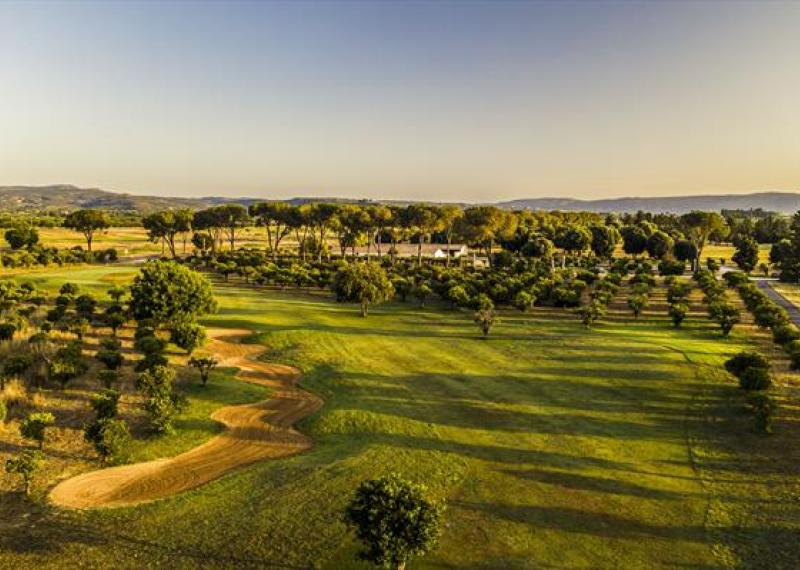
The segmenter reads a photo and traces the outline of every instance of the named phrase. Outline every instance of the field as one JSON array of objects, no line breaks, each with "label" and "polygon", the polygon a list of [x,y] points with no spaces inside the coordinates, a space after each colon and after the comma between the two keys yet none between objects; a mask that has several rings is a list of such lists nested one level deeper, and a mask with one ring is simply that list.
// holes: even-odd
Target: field
[{"label": "field", "polygon": [[[140,227],[130,227],[126,228],[111,228],[95,236],[94,249],[116,248],[121,256],[153,255],[162,253],[161,244],[148,241],[146,230]],[[69,248],[77,246],[86,247],[82,234],[63,228],[39,228],[41,243],[50,247]],[[264,228],[248,227],[241,230],[236,245],[263,247],[267,245]],[[708,258],[725,259],[727,264],[732,264],[731,258],[735,250],[731,244],[707,244],[702,253],[702,261]],[[759,263],[769,263],[769,244],[761,244],[759,248]],[[296,247],[296,241],[290,233],[282,242],[283,247]],[[191,236],[187,236],[186,252],[192,252]],[[338,251],[338,246],[332,237],[329,241],[333,251]],[[179,253],[183,252],[183,242],[181,238],[176,244]],[[615,253],[620,256],[624,255],[620,245]]]},{"label": "field", "polygon": [[[662,315],[652,313],[636,321],[622,314],[587,332],[566,311],[538,310],[532,315],[507,312],[488,340],[478,339],[470,314],[396,303],[378,308],[364,320],[352,306],[334,304],[325,293],[286,293],[219,284],[220,311],[208,325],[255,330],[269,360],[298,366],[305,374],[304,386],[326,400],[322,410],[300,426],[315,439],[315,449],[297,457],[260,463],[173,498],[133,508],[88,512],[62,511],[43,505],[29,510],[15,493],[3,492],[5,514],[26,512],[25,523],[3,516],[0,566],[69,568],[110,566],[194,568],[202,560],[204,567],[368,568],[354,561],[355,545],[340,519],[343,506],[360,480],[393,471],[428,485],[431,494],[448,502],[447,523],[440,548],[411,568],[763,567],[797,567],[798,523],[796,457],[797,415],[790,375],[782,375],[784,404],[772,438],[754,433],[740,394],[720,367],[722,359],[751,342],[766,343],[748,327],[723,340],[703,317],[692,318],[684,330],[673,330]],[[207,415],[225,404],[257,397],[219,389],[194,402],[185,426],[203,426],[194,432],[138,444],[136,460],[171,455],[211,438],[220,429]],[[68,279],[98,291],[132,276],[134,268],[112,267],[35,274],[30,277],[43,287],[54,287]],[[238,382],[223,373],[213,381],[222,389]]]}]

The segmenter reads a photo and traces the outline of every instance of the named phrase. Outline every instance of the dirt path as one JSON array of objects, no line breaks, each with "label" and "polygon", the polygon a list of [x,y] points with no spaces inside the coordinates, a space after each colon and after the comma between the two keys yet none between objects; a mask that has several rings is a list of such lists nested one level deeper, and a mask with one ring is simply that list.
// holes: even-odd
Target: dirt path
[{"label": "dirt path", "polygon": [[175,457],[93,471],[66,480],[57,485],[50,493],[51,502],[60,507],[85,509],[92,508],[129,506],[167,497],[197,487],[244,466],[267,459],[282,458],[312,448],[312,439],[291,427],[298,421],[314,413],[323,404],[320,398],[295,386],[301,375],[298,370],[287,366],[264,363],[254,359],[265,351],[261,345],[240,344],[241,339],[250,335],[250,331],[231,329],[209,329],[208,333],[213,340],[208,348],[220,361],[220,365],[240,368],[238,377],[246,381],[271,387],[270,399],[253,404],[223,407],[214,413],[212,418],[226,425],[228,430],[204,444]]}]

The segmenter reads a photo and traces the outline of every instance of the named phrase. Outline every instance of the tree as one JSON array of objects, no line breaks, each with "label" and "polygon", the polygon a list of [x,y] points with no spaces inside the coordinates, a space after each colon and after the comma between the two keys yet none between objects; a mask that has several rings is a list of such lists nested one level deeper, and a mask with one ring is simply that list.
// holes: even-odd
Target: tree
[{"label": "tree", "polygon": [[364,263],[349,263],[342,266],[335,275],[332,286],[338,302],[359,302],[361,309],[361,316],[367,317],[369,304],[378,304],[390,300],[394,294],[394,288],[385,271],[379,264],[372,262]]},{"label": "tree", "polygon": [[680,302],[670,303],[668,307],[668,312],[673,324],[676,328],[680,327],[685,318],[688,311],[688,306],[685,302]]},{"label": "tree", "polygon": [[180,210],[176,211],[168,210],[167,210],[146,215],[142,220],[142,225],[148,232],[148,236],[151,241],[156,242],[160,240],[168,246],[170,253],[173,258],[177,257],[175,239],[178,234],[185,234],[191,230],[191,222],[192,218],[190,212],[186,210]]},{"label": "tree", "polygon": [[265,227],[267,235],[268,244],[273,260],[277,260],[277,255],[281,241],[289,234],[292,228],[291,224],[292,220],[291,214],[293,207],[285,202],[263,202],[254,204],[249,207],[249,214],[255,219],[257,224]]},{"label": "tree", "polygon": [[637,256],[646,250],[648,236],[642,228],[637,225],[631,225],[627,226],[624,226],[620,231],[623,241],[623,249],[626,254]]},{"label": "tree", "polygon": [[239,229],[246,226],[250,221],[247,209],[243,206],[239,204],[225,204],[223,205],[214,207],[210,209],[218,227],[225,233],[230,245],[230,250],[234,252],[236,235]]},{"label": "tree", "polygon": [[580,253],[589,247],[592,241],[592,233],[586,227],[579,225],[570,225],[560,228],[555,238],[554,242],[556,246],[570,253],[575,252]]},{"label": "tree", "polygon": [[490,307],[488,308],[482,308],[477,311],[474,316],[474,321],[478,326],[482,333],[484,338],[488,337],[490,331],[493,325],[498,321],[495,310]]},{"label": "tree", "polygon": [[449,267],[451,260],[451,249],[453,238],[456,232],[459,222],[464,215],[463,211],[460,207],[451,205],[444,205],[439,208],[439,225],[444,234],[446,242],[448,247],[446,261],[446,266]]},{"label": "tree", "polygon": [[183,320],[194,321],[197,317],[216,311],[216,302],[212,293],[211,284],[205,276],[173,261],[154,260],[146,263],[134,279],[130,289],[130,300],[129,304],[132,316],[137,320],[151,319],[158,324],[171,324]]},{"label": "tree", "polygon": [[92,252],[92,243],[96,232],[106,229],[111,225],[107,214],[101,210],[89,209],[83,209],[72,212],[66,216],[63,225],[67,228],[77,231],[83,234],[87,244],[88,251]]},{"label": "tree", "polygon": [[199,357],[193,357],[188,361],[189,365],[197,369],[200,374],[202,386],[205,387],[207,383],[210,373],[220,362],[212,356],[201,356]]},{"label": "tree", "polygon": [[740,318],[739,310],[731,303],[724,299],[718,299],[708,305],[708,311],[710,318],[718,324],[724,336],[727,336],[735,325],[739,322]]},{"label": "tree", "polygon": [[751,351],[741,351],[723,363],[726,370],[735,377],[740,378],[745,371],[750,368],[769,368],[769,362],[764,356],[759,353]]},{"label": "tree", "polygon": [[641,315],[642,310],[648,306],[648,299],[647,295],[641,294],[635,294],[628,298],[627,302],[629,307],[632,311],[636,320]]},{"label": "tree", "polygon": [[683,262],[690,261],[693,270],[697,270],[696,261],[699,258],[697,248],[690,240],[677,240],[674,245],[673,251],[676,259]]},{"label": "tree", "polygon": [[39,240],[39,234],[36,228],[28,224],[19,224],[7,230],[4,235],[5,239],[12,249],[30,248],[37,244]]},{"label": "tree", "polygon": [[753,270],[758,262],[759,248],[758,243],[751,237],[744,236],[738,238],[734,244],[736,250],[732,257],[733,261],[745,272],[749,272]]},{"label": "tree", "polygon": [[423,244],[438,227],[440,221],[438,216],[438,212],[436,208],[425,204],[411,204],[406,207],[404,214],[407,225],[416,229],[418,241],[417,265],[421,265],[422,253],[422,248]]},{"label": "tree", "polygon": [[495,241],[503,237],[512,235],[515,229],[516,218],[511,214],[494,206],[475,206],[466,209],[463,216],[457,224],[457,230],[469,243],[477,245],[484,250],[491,265],[492,261],[491,252]]},{"label": "tree", "polygon": [[30,414],[20,423],[20,434],[25,438],[37,442],[39,449],[42,449],[45,438],[46,428],[53,425],[55,421],[53,414],[48,412],[35,412]]},{"label": "tree", "polygon": [[403,570],[410,557],[423,555],[437,546],[441,530],[443,508],[427,498],[425,487],[407,482],[396,475],[362,482],[345,511],[344,521],[353,528],[363,548],[358,554],[359,558],[382,567]]},{"label": "tree", "polygon": [[2,371],[0,371],[0,391],[4,391],[6,381],[11,378],[25,374],[34,364],[33,359],[29,354],[11,354],[4,359],[2,363]]},{"label": "tree", "polygon": [[606,305],[598,300],[593,299],[589,304],[581,307],[576,311],[580,318],[582,323],[586,328],[590,328],[592,324],[604,316],[606,312]]},{"label": "tree", "polygon": [[170,329],[170,339],[174,344],[183,349],[190,355],[198,348],[204,345],[207,340],[205,327],[193,321],[180,320]]},{"label": "tree", "polygon": [[21,475],[23,482],[25,495],[29,497],[31,490],[34,476],[43,461],[43,454],[38,450],[28,450],[22,451],[18,457],[8,459],[5,464],[5,469],[7,473]]},{"label": "tree", "polygon": [[654,232],[647,238],[646,249],[651,258],[662,259],[673,250],[674,240],[669,235],[662,231],[659,230]]},{"label": "tree", "polygon": [[680,217],[680,222],[685,234],[695,247],[697,251],[695,259],[693,262],[693,268],[697,270],[697,262],[700,258],[705,245],[707,241],[713,234],[723,232],[727,229],[727,225],[723,217],[719,214],[715,212],[692,211]]},{"label": "tree", "polygon": [[182,399],[171,391],[175,376],[174,370],[166,366],[158,365],[147,370],[138,376],[136,387],[145,397],[145,409],[148,413],[152,429],[158,434],[171,433],[174,419],[184,405]]},{"label": "tree", "polygon": [[84,438],[87,442],[91,443],[104,463],[111,465],[119,465],[127,462],[129,455],[132,438],[126,422],[120,419],[108,418],[103,418],[87,424],[84,429]]},{"label": "tree", "polygon": [[621,237],[619,232],[615,227],[601,224],[594,224],[589,227],[591,234],[591,242],[590,246],[593,253],[598,257],[602,259],[611,258],[618,243]]}]

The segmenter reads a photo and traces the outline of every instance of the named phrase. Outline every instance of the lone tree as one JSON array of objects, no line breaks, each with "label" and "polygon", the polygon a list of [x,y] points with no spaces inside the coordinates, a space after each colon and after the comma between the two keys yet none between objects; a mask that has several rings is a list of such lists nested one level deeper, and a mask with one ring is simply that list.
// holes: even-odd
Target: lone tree
[{"label": "lone tree", "polygon": [[361,317],[367,317],[369,304],[378,304],[390,300],[394,295],[394,288],[385,271],[378,263],[368,262],[366,263],[352,263],[344,265],[334,276],[332,287],[338,302],[356,302],[360,303]]},{"label": "lone tree", "polygon": [[105,212],[93,209],[83,209],[72,212],[66,216],[63,225],[65,227],[82,233],[87,241],[87,248],[90,253],[92,250],[92,243],[95,233],[108,228],[110,224],[108,216]]},{"label": "lone tree", "polygon": [[197,369],[200,374],[202,386],[205,387],[207,383],[211,370],[215,368],[220,362],[212,356],[201,356],[199,357],[193,357],[188,361],[189,365]]},{"label": "lone tree", "polygon": [[28,449],[22,451],[18,457],[8,459],[5,464],[5,469],[7,473],[21,475],[23,482],[25,495],[29,497],[35,473],[41,465],[43,458],[41,451]]},{"label": "lone tree", "polygon": [[493,308],[489,307],[487,308],[482,308],[477,311],[474,316],[474,321],[478,326],[482,333],[484,338],[488,337],[490,331],[493,325],[497,323],[498,320],[495,312]]},{"label": "lone tree", "polygon": [[205,276],[176,262],[155,260],[146,263],[135,278],[130,288],[130,308],[132,316],[138,321],[149,319],[160,325],[192,320],[216,310],[216,302],[213,296],[211,284]]},{"label": "lone tree", "polygon": [[356,535],[364,547],[358,554],[359,558],[385,568],[404,569],[407,562],[412,556],[421,556],[436,547],[441,531],[443,508],[426,497],[426,489],[422,486],[412,484],[393,474],[386,477],[362,482],[346,509],[344,517],[345,522],[355,530]]}]

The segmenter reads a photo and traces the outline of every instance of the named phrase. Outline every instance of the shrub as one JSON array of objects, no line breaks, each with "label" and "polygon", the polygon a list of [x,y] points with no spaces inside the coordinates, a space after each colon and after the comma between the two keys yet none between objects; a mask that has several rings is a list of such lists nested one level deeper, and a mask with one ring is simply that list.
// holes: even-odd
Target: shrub
[{"label": "shrub", "polygon": [[668,310],[669,315],[675,327],[680,327],[685,318],[688,311],[688,304],[681,302],[677,302],[669,305]]},{"label": "shrub", "polygon": [[122,366],[124,362],[124,357],[121,351],[117,350],[102,349],[97,352],[95,356],[97,360],[105,365],[107,369],[116,370]]},{"label": "shrub", "polygon": [[747,402],[754,414],[755,424],[757,430],[763,433],[769,434],[773,433],[772,424],[774,412],[778,408],[775,402],[767,393],[750,393],[747,398]]},{"label": "shrub", "polygon": [[31,413],[20,423],[20,432],[23,437],[37,442],[40,450],[43,446],[46,428],[53,425],[55,421],[53,414],[46,412],[38,412],[36,413]]},{"label": "shrub", "polygon": [[12,323],[6,322],[0,324],[0,341],[8,340],[12,339],[17,330],[17,326]]},{"label": "shrub", "polygon": [[770,372],[768,368],[755,367],[746,368],[739,378],[740,387],[748,391],[763,390],[768,389],[772,382]]},{"label": "shrub", "polygon": [[180,321],[170,330],[170,338],[173,343],[186,351],[190,355],[198,348],[204,345],[207,339],[206,331],[204,327],[194,322]]},{"label": "shrub", "polygon": [[40,467],[43,460],[43,456],[41,452],[37,450],[23,450],[17,457],[8,459],[5,464],[5,469],[7,473],[21,475],[23,482],[25,495],[29,497],[32,486],[33,480],[35,473]]},{"label": "shrub", "polygon": [[790,342],[800,339],[800,331],[794,324],[781,324],[773,328],[772,332],[775,343],[781,345],[785,345]]},{"label": "shrub", "polygon": [[686,265],[684,261],[669,259],[662,259],[658,265],[659,275],[666,276],[681,275],[684,273]]},{"label": "shrub", "polygon": [[744,351],[737,354],[725,362],[724,366],[727,371],[738,378],[740,378],[746,369],[753,368],[762,368],[766,369],[770,366],[768,360],[762,355],[758,353],[749,351]]},{"label": "shrub", "polygon": [[4,422],[7,416],[7,412],[8,412],[6,401],[4,399],[0,399],[0,422]]},{"label": "shrub", "polygon": [[739,322],[740,316],[739,310],[729,301],[720,298],[709,304],[708,311],[710,318],[715,321],[719,325],[723,335],[727,336],[735,325]]},{"label": "shrub", "polygon": [[166,347],[166,341],[153,335],[149,336],[144,336],[136,339],[134,345],[135,349],[140,352],[147,355],[152,354],[157,354],[163,352]]},{"label": "shrub", "polygon": [[84,429],[84,437],[86,441],[92,444],[98,454],[104,462],[113,465],[117,465],[127,462],[129,456],[131,437],[127,424],[122,420],[107,417],[87,424]]},{"label": "shrub", "polygon": [[97,419],[113,418],[117,416],[118,404],[120,397],[120,393],[114,390],[106,389],[99,393],[94,395],[92,400],[91,405],[96,414]]}]

